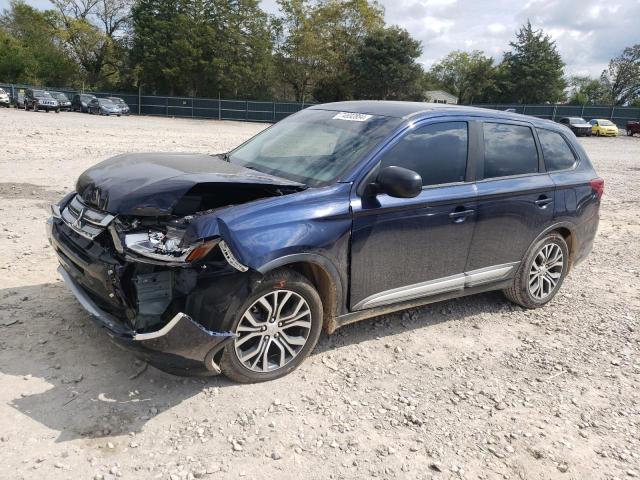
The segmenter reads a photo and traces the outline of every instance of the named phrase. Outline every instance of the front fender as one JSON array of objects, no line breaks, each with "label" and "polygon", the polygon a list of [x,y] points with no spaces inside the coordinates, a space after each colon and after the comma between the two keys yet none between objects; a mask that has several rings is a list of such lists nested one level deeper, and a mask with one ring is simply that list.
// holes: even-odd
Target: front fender
[{"label": "front fender", "polygon": [[264,273],[280,266],[300,262],[310,262],[318,265],[329,274],[335,285],[339,295],[338,311],[342,311],[346,296],[350,236],[352,221],[349,205],[350,184],[336,184],[328,187],[311,189],[277,197],[263,199],[227,208],[196,218],[189,227],[188,236],[196,238],[208,238],[218,236],[225,241],[239,262],[257,272]]}]

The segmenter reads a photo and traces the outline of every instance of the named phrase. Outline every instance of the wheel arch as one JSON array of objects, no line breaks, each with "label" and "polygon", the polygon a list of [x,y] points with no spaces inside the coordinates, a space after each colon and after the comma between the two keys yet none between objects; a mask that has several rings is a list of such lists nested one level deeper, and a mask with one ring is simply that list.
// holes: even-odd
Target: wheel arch
[{"label": "wheel arch", "polygon": [[291,268],[304,276],[314,285],[320,296],[323,307],[323,327],[329,334],[336,330],[335,320],[338,315],[344,300],[344,287],[337,269],[333,263],[325,257],[317,254],[307,253],[287,255],[271,261],[257,269],[263,275],[276,269],[283,268]]},{"label": "wheel arch", "polygon": [[555,232],[562,236],[566,243],[569,251],[568,270],[571,270],[574,260],[575,253],[577,250],[577,241],[576,226],[569,222],[558,222],[548,227],[535,238],[531,245],[533,245],[543,237],[550,233]]}]

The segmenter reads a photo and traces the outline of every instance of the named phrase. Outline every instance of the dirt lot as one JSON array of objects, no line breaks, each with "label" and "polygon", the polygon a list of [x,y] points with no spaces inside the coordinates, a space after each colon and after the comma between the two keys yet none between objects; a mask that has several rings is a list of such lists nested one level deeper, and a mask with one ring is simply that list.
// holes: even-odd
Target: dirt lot
[{"label": "dirt lot", "polygon": [[606,479],[640,477],[640,138],[581,139],[606,185],[599,235],[591,258],[573,271],[553,303],[539,311],[523,311],[495,293],[451,301],[346,327],[330,337],[323,337],[316,352],[301,368],[285,379],[258,385],[236,385],[222,378],[188,379],[171,376],[144,365],[109,343],[56,275],[56,260],[43,234],[49,203],[61,197],[85,168],[113,154],[130,151],[182,151],[215,152],[226,150],[264,127],[256,124],[147,118],[102,118],[81,114],[52,114],[0,110],[0,479],[204,478],[315,479],[325,478]]}]

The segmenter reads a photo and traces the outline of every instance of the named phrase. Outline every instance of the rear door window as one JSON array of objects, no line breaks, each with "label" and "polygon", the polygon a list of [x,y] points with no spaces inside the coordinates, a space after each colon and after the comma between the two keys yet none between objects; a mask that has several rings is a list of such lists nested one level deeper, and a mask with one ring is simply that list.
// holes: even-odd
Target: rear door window
[{"label": "rear door window", "polygon": [[542,129],[537,129],[538,135],[540,142],[547,171],[554,171],[572,168],[575,163],[576,159],[571,149],[562,135],[553,131]]},{"label": "rear door window", "polygon": [[486,122],[483,126],[484,138],[484,169],[483,178],[487,179],[517,175],[529,174],[538,172],[538,154],[534,137],[531,128],[527,126]]},{"label": "rear door window", "polygon": [[445,122],[419,127],[409,132],[385,154],[382,160],[382,167],[395,166],[406,168],[421,174],[423,186],[427,186],[461,182],[465,180],[468,146],[468,128],[466,122]]}]

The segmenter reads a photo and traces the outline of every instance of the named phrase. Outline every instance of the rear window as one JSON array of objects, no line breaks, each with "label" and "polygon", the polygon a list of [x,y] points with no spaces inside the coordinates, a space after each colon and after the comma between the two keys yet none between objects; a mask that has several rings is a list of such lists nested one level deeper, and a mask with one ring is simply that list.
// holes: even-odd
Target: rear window
[{"label": "rear window", "polygon": [[562,135],[556,132],[542,129],[537,130],[547,171],[554,171],[567,169],[572,167],[575,163],[576,159],[571,149]]},{"label": "rear window", "polygon": [[533,134],[530,128],[526,126],[494,123],[484,123],[483,127],[484,137],[484,170],[483,179],[534,173],[538,172],[538,154]]}]

